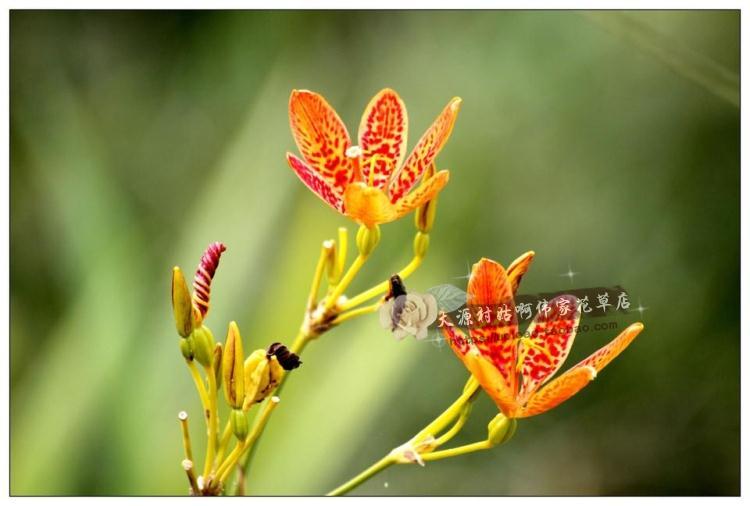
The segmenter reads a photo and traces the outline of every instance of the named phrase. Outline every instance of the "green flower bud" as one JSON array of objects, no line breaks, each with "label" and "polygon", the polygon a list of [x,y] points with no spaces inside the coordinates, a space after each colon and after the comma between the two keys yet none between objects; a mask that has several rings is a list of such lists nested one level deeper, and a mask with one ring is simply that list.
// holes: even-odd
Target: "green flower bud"
[{"label": "green flower bud", "polygon": [[381,235],[379,225],[374,225],[371,229],[361,225],[357,233],[356,240],[357,246],[361,255],[367,256],[372,252],[379,242]]},{"label": "green flower bud", "polygon": [[181,270],[178,266],[173,267],[171,292],[173,312],[177,331],[182,338],[187,338],[191,333],[194,327],[193,308],[189,289]]},{"label": "green flower bud", "polygon": [[191,361],[194,359],[193,342],[192,338],[189,337],[185,339],[181,339],[179,344],[181,353],[186,360]]},{"label": "green flower bud", "polygon": [[248,419],[246,414],[243,410],[239,409],[233,409],[230,413],[230,421],[233,433],[239,440],[243,440],[247,437],[249,430],[249,424]]},{"label": "green flower bud", "polygon": [[511,419],[500,413],[488,424],[488,441],[494,446],[502,444],[511,439],[515,432],[517,425],[516,419]]},{"label": "green flower bud", "polygon": [[195,358],[199,363],[205,367],[210,367],[213,357],[214,340],[211,331],[204,325],[201,326],[194,329],[191,335],[193,342],[193,350]]},{"label": "green flower bud", "polygon": [[222,373],[224,385],[224,392],[227,403],[234,408],[238,409],[242,407],[244,398],[244,368],[243,364],[244,358],[243,353],[241,336],[236,322],[230,322],[222,359]]},{"label": "green flower bud", "polygon": [[425,256],[429,245],[430,238],[428,234],[420,231],[416,234],[413,245],[414,251],[415,256],[420,257],[420,258]]}]

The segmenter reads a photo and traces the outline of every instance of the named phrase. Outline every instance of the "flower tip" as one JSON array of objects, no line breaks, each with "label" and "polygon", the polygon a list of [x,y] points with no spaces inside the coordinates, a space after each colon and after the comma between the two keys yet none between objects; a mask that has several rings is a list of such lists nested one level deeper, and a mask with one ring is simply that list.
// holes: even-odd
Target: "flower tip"
[{"label": "flower tip", "polygon": [[462,99],[459,97],[454,97],[450,102],[450,106],[452,111],[457,112],[459,111],[462,103]]},{"label": "flower tip", "polygon": [[184,459],[181,464],[184,470],[186,471],[190,471],[193,469],[193,465],[194,465],[192,461],[188,459]]},{"label": "flower tip", "polygon": [[278,404],[280,402],[280,398],[277,396],[272,396],[270,400],[273,404]]},{"label": "flower tip", "polygon": [[181,421],[185,421],[188,419],[188,415],[186,411],[180,411],[178,414],[178,419]]}]

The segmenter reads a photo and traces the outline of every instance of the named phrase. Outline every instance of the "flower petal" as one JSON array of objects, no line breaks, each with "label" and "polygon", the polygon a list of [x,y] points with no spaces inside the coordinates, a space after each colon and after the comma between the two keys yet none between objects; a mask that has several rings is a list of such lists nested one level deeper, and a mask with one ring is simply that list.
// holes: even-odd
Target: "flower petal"
[{"label": "flower petal", "polygon": [[539,414],[552,408],[563,402],[579,391],[628,346],[643,329],[643,324],[636,323],[629,326],[612,341],[545,386],[535,394],[533,394],[519,416],[524,417]]},{"label": "flower petal", "polygon": [[530,325],[525,335],[528,339],[521,342],[520,353],[522,358],[521,371],[522,384],[519,390],[519,402],[523,403],[527,399],[558,370],[567,357],[574,341],[580,317],[577,298],[571,295],[562,295],[552,299],[548,304],[547,311],[543,310],[539,311]]},{"label": "flower petal", "polygon": [[630,345],[630,344],[644,328],[643,324],[639,322],[630,325],[614,339],[608,344],[601,348],[585,359],[577,364],[574,368],[590,366],[594,368],[597,372],[600,371],[622,352],[626,348]]},{"label": "flower petal", "polygon": [[587,366],[585,367],[575,368],[568,371],[551,382],[531,397],[526,405],[517,414],[516,418],[522,418],[537,415],[554,408],[574,395],[578,392],[596,377],[596,371],[593,367]]},{"label": "flower petal", "polygon": [[321,95],[305,90],[294,90],[291,95],[289,105],[289,116],[291,129],[296,143],[305,161],[322,177],[331,185],[342,191],[346,184],[352,179],[352,164],[345,154],[351,143],[345,126],[335,111]]},{"label": "flower petal", "polygon": [[535,255],[535,251],[528,251],[520,256],[510,264],[507,270],[507,275],[514,295],[516,294],[519,285],[523,277],[527,271]]},{"label": "flower petal", "polygon": [[411,193],[407,195],[395,204],[396,213],[399,218],[407,214],[413,210],[425,204],[435,198],[435,197],[449,181],[450,175],[446,169],[437,173]]},{"label": "flower petal", "polygon": [[461,99],[457,97],[450,101],[416,145],[401,168],[394,175],[389,187],[389,192],[392,202],[396,202],[412,189],[415,183],[422,175],[426,167],[432,163],[450,135],[460,108]]},{"label": "flower petal", "polygon": [[[489,307],[492,314],[489,322],[479,322],[476,318],[470,326],[470,335],[474,344],[482,355],[490,361],[497,368],[509,391],[514,394],[517,390],[516,371],[518,328],[512,290],[505,270],[500,264],[483,257],[478,263],[474,264],[467,288],[467,304],[472,314],[476,314],[475,308],[484,308]],[[509,321],[502,321],[495,316],[499,307],[506,307],[510,313]]]},{"label": "flower petal", "polygon": [[477,380],[503,413],[510,417],[514,415],[518,407],[512,391],[508,386],[506,381],[495,366],[481,354],[471,339],[467,338],[459,328],[452,325],[443,325],[440,329],[454,352],[463,363],[468,370]]},{"label": "flower petal", "polygon": [[335,187],[330,185],[328,181],[322,177],[315,171],[301,160],[291,153],[287,153],[287,160],[290,166],[305,185],[323,200],[337,211],[343,213],[344,209],[341,190]]},{"label": "flower petal", "polygon": [[353,219],[359,223],[370,228],[377,224],[389,222],[395,220],[398,216],[395,208],[390,202],[385,194],[382,190],[368,186],[360,182],[348,184],[344,193],[344,206],[346,210],[346,215]]},{"label": "flower petal", "polygon": [[392,172],[402,165],[406,152],[408,118],[404,103],[394,90],[386,88],[382,90],[372,98],[365,110],[360,123],[358,136],[362,153],[361,164],[364,181],[369,181],[370,166],[374,167],[373,186],[383,189],[389,180]]}]

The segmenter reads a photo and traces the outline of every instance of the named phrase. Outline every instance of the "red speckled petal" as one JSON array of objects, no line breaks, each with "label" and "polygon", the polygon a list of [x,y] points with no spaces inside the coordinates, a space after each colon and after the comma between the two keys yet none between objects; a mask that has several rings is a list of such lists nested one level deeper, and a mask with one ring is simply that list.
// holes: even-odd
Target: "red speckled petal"
[{"label": "red speckled petal", "polygon": [[343,213],[344,208],[341,189],[330,185],[328,181],[323,178],[315,171],[301,160],[291,153],[287,153],[287,160],[290,166],[305,185],[323,200],[337,211]]},{"label": "red speckled petal", "polygon": [[643,323],[634,323],[627,328],[608,344],[598,350],[575,366],[574,368],[590,366],[594,368],[597,372],[600,371],[622,352],[635,338],[643,329]]},{"label": "red speckled petal", "polygon": [[507,385],[505,380],[495,366],[490,361],[483,357],[477,348],[463,333],[460,329],[454,326],[444,325],[440,329],[454,352],[473,376],[475,377],[482,387],[506,416],[512,417],[518,409],[513,393]]},{"label": "red speckled petal", "polygon": [[518,417],[526,417],[536,415],[553,408],[566,400],[578,392],[589,382],[595,378],[598,373],[627,347],[643,329],[643,325],[639,323],[634,323],[627,328],[612,341],[545,386],[535,394],[533,394],[526,405],[521,411]]},{"label": "red speckled petal", "polygon": [[403,216],[414,209],[423,205],[434,198],[448,182],[449,178],[449,171],[440,171],[415,190],[396,203],[396,210],[398,218]]},{"label": "red speckled petal", "polygon": [[558,370],[567,357],[574,341],[580,317],[577,298],[570,295],[562,295],[552,299],[548,304],[548,312],[541,310],[536,316],[530,325],[524,337],[528,337],[529,341],[521,341],[519,352],[522,359],[521,370],[522,385],[519,390],[519,399],[521,403],[527,399]]},{"label": "red speckled petal", "polygon": [[392,202],[396,202],[404,195],[409,192],[416,182],[422,175],[424,171],[435,159],[437,155],[450,136],[460,107],[461,98],[453,98],[418,142],[404,164],[394,176],[389,188],[389,192]]},{"label": "red speckled petal", "polygon": [[[490,308],[490,321],[479,322],[477,318],[473,318],[470,327],[470,335],[479,352],[497,368],[508,390],[515,395],[517,390],[516,379],[517,344],[518,328],[512,290],[505,270],[499,263],[483,258],[473,266],[467,290],[467,304],[473,316],[477,314],[477,309]],[[507,307],[509,314],[509,321],[502,321],[496,317],[498,307]]]},{"label": "red speckled petal", "polygon": [[528,251],[513,261],[507,270],[507,275],[514,295],[517,293],[518,287],[524,275],[527,271],[535,255],[535,251]]},{"label": "red speckled petal", "polygon": [[374,169],[372,184],[375,188],[383,189],[389,180],[391,174],[403,161],[406,151],[408,118],[405,105],[396,92],[390,89],[385,89],[376,94],[366,108],[361,120],[359,128],[359,140],[362,151],[361,166],[364,180],[369,181],[371,164]]},{"label": "red speckled petal", "polygon": [[554,408],[574,395],[578,392],[596,377],[596,372],[593,367],[588,366],[583,368],[571,369],[551,382],[531,397],[524,407],[522,407],[516,417],[521,418],[537,415]]},{"label": "red speckled petal", "polygon": [[345,126],[335,111],[321,95],[305,90],[294,90],[291,95],[289,105],[289,116],[292,133],[299,150],[307,164],[331,185],[343,192],[345,185],[352,179],[352,166],[350,161],[345,155],[346,151],[350,145],[350,138]]}]

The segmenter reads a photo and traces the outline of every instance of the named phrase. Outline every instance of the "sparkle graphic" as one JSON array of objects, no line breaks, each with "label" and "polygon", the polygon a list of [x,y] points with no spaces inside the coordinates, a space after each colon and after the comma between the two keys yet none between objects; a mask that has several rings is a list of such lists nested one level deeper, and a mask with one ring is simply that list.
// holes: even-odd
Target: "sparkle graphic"
[{"label": "sparkle graphic", "polygon": [[643,315],[643,312],[647,310],[649,308],[643,306],[640,299],[638,301],[638,307],[634,309],[639,312],[642,319]]},{"label": "sparkle graphic", "polygon": [[471,276],[471,268],[468,261],[466,261],[466,270],[467,274],[463,276],[459,276],[452,278],[455,279],[466,279],[468,280]]},{"label": "sparkle graphic", "polygon": [[568,271],[565,273],[559,274],[560,277],[565,277],[569,278],[572,286],[573,283],[573,278],[579,274],[581,273],[573,271],[569,263],[568,267]]}]

